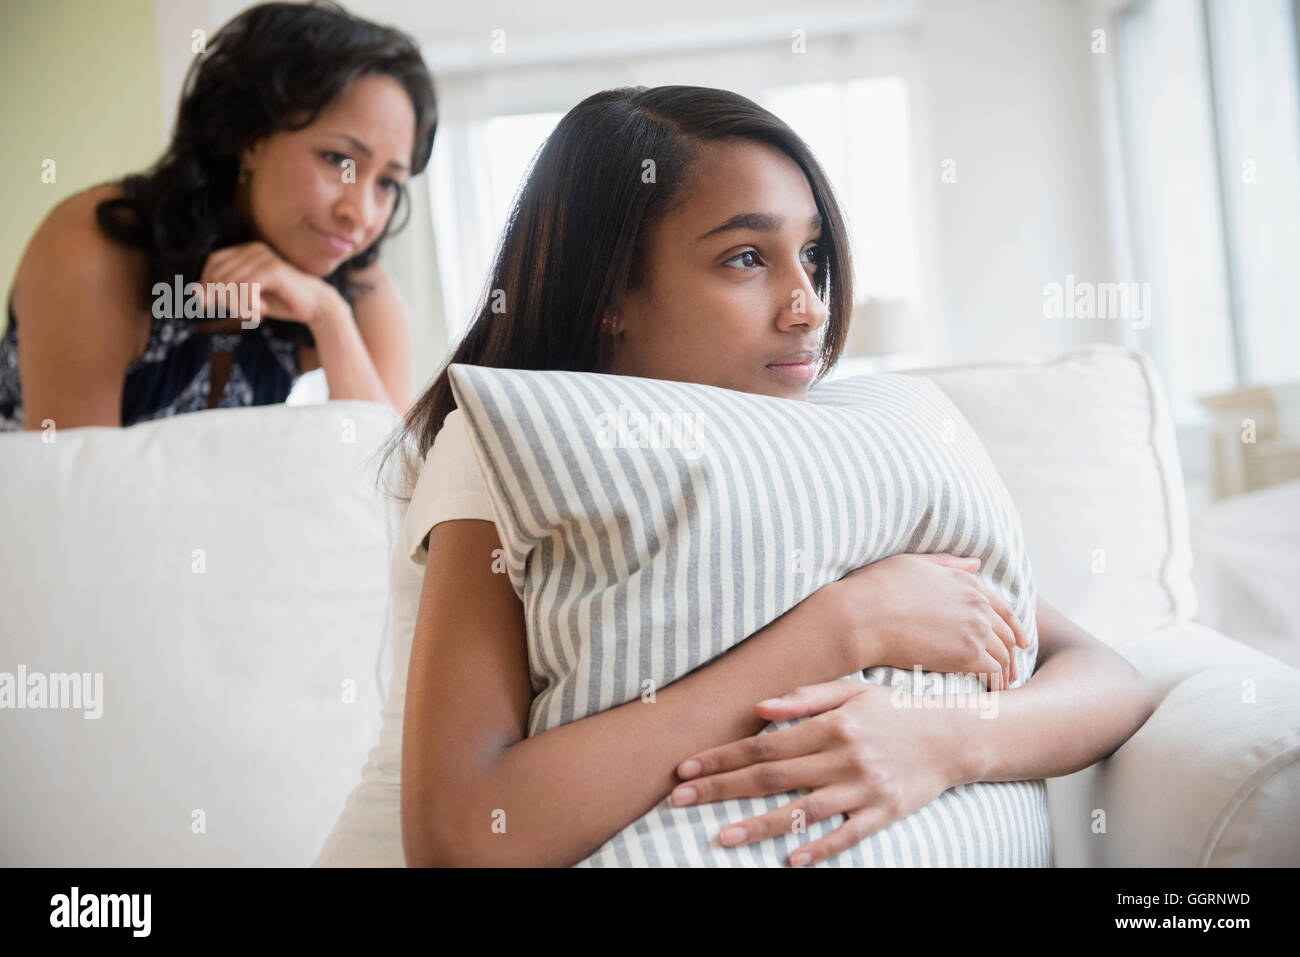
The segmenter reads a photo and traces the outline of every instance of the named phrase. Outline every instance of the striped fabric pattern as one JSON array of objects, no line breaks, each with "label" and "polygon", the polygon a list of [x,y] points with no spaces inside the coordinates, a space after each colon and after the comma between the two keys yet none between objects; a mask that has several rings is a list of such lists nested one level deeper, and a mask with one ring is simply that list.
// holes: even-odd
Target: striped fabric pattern
[{"label": "striped fabric pattern", "polygon": [[[507,572],[524,606],[533,691],[529,735],[650,695],[768,625],[818,588],[872,562],[903,552],[949,552],[983,559],[979,575],[1014,609],[1032,641],[1016,653],[1021,680],[1032,673],[1037,651],[1034,585],[1018,515],[986,452],[963,416],[930,379],[898,374],[861,375],[816,386],[806,402],[739,392],[700,384],[581,372],[515,370],[451,364],[449,378],[496,512]],[[956,788],[818,866],[1052,866],[1052,849],[1044,780],[970,783]],[[797,846],[831,833],[845,821],[843,814],[807,824],[803,831],[736,848],[723,848],[716,836],[725,825],[777,809],[808,792],[802,791],[681,808],[666,799],[601,846],[578,866],[782,866]],[[847,676],[908,692],[974,690],[973,677],[881,667]],[[769,724],[764,734],[797,724],[798,720]]]}]

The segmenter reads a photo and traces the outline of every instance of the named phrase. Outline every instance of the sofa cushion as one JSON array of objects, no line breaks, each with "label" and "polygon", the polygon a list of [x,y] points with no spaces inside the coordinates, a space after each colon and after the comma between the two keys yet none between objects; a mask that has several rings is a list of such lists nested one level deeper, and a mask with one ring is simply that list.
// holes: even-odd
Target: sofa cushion
[{"label": "sofa cushion", "polygon": [[970,363],[907,372],[932,379],[972,424],[1019,510],[1039,593],[1068,617],[1108,644],[1194,617],[1197,610],[1186,500],[1175,432],[1162,384],[1151,360],[1135,350],[1107,344],[1089,344],[1044,359]]},{"label": "sofa cushion", "polygon": [[199,412],[120,429],[86,428],[0,435],[0,485],[5,543],[0,552],[0,603],[4,618],[0,673],[24,671],[28,682],[60,672],[102,677],[101,716],[74,709],[14,709],[0,721],[0,860],[12,865],[105,866],[308,866],[341,809],[379,726],[379,672],[386,632],[388,558],[397,534],[400,506],[376,493],[372,452],[399,420],[392,408],[374,402],[338,401],[316,406],[275,406]]},{"label": "sofa cushion", "polygon": [[1126,639],[1115,648],[1148,680],[1157,705],[1170,692],[1185,680],[1203,672],[1232,667],[1256,668],[1261,672],[1273,673],[1277,669],[1290,670],[1300,677],[1300,671],[1269,655],[1198,622],[1177,622],[1164,628]]}]

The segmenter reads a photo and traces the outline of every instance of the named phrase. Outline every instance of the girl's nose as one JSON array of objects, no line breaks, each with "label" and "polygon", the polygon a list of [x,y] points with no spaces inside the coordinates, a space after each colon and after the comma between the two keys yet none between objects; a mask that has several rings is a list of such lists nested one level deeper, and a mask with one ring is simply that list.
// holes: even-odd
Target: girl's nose
[{"label": "girl's nose", "polygon": [[788,300],[783,305],[782,314],[788,324],[798,321],[806,322],[813,330],[821,326],[829,316],[829,309],[820,297],[805,268],[801,264],[795,284],[790,291]]}]

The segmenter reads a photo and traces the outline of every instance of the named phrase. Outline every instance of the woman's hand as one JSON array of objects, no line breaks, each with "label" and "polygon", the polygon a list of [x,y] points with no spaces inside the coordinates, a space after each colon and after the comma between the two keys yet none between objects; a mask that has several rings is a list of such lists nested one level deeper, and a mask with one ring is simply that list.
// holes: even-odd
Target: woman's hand
[{"label": "woman's hand", "polygon": [[759,714],[771,722],[813,715],[797,725],[771,733],[759,734],[693,755],[677,767],[679,776],[688,781],[672,791],[673,805],[697,804],[811,788],[811,792],[769,813],[726,826],[719,837],[725,846],[748,844],[791,831],[796,821],[806,825],[842,812],[849,819],[829,835],[800,847],[788,861],[795,866],[814,863],[853,847],[864,838],[930,803],[948,788],[966,782],[959,741],[942,709],[903,709],[893,703],[893,688],[846,679],[796,689],[792,694],[758,704]]},{"label": "woman's hand", "polygon": [[209,310],[215,305],[216,293],[208,294],[208,283],[255,283],[259,294],[240,297],[241,302],[250,301],[253,316],[240,316],[255,327],[264,315],[300,322],[309,326],[338,311],[340,304],[346,309],[346,302],[335,289],[319,277],[303,272],[285,260],[264,242],[254,241],[213,251],[206,260],[201,278]]},{"label": "woman's hand", "polygon": [[927,554],[899,554],[859,568],[827,587],[837,592],[843,626],[861,636],[854,645],[865,649],[869,661],[860,667],[883,665],[909,670],[917,666],[929,671],[986,675],[989,691],[1003,690],[1019,679],[1014,652],[1016,647],[1029,648],[1029,639],[1022,625],[999,595],[974,574],[980,564],[977,558],[961,558],[947,553]]}]

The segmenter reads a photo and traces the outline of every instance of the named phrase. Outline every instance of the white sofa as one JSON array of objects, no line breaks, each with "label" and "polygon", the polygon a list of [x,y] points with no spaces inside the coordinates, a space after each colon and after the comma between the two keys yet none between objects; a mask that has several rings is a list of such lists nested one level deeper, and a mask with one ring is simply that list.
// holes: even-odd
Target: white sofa
[{"label": "white sofa", "polygon": [[55,431],[52,442],[35,432],[0,434],[0,498],[4,528],[0,556],[0,672],[102,674],[102,716],[88,719],[73,709],[0,710],[0,865],[309,865],[353,786],[377,729],[387,635],[387,566],[401,509],[375,492],[369,456],[397,422],[396,412],[375,402],[333,402],[328,404],[206,411],[121,429],[87,428]]},{"label": "white sofa", "polygon": [[[363,401],[204,412],[120,430],[92,429],[0,435],[0,672],[103,674],[102,717],[67,708],[0,710],[0,865],[340,865],[401,864],[398,807],[400,725],[412,621],[390,613],[387,578],[402,507],[375,490],[375,447],[399,421],[390,409]],[[1039,590],[1048,600],[1132,661],[1151,682],[1159,707],[1145,726],[1107,761],[1048,784],[1058,866],[1300,865],[1300,671],[1191,620],[1196,614],[1186,508],[1169,414],[1150,361],[1118,346],[1086,346],[1047,359],[921,369],[943,388],[979,432],[1021,511]]]}]

